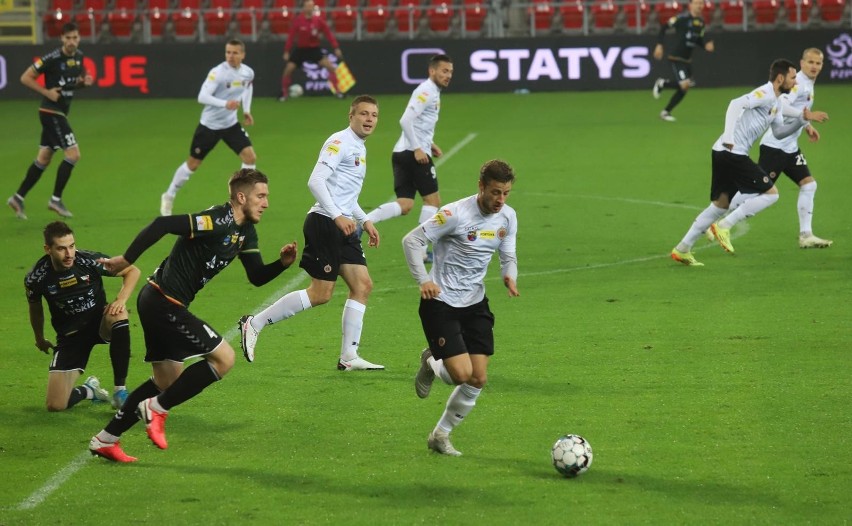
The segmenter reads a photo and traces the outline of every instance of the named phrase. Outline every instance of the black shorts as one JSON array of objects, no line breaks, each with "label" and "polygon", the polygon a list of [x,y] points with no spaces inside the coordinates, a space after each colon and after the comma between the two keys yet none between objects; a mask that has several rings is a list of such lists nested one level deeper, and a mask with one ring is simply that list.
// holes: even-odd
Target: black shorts
[{"label": "black shorts", "polygon": [[198,125],[193,136],[190,152],[190,156],[199,160],[203,160],[206,156],[216,145],[220,140],[224,141],[238,156],[245,148],[252,146],[251,140],[243,127],[238,123],[228,128],[220,130],[213,130],[201,124]]},{"label": "black shorts", "polygon": [[689,80],[691,85],[695,85],[692,79],[692,70],[691,63],[683,62],[684,61],[669,60],[670,65],[676,81],[677,83]]},{"label": "black shorts", "polygon": [[42,127],[42,132],[40,142],[40,147],[56,150],[65,150],[77,145],[77,141],[69,122],[66,116],[59,114],[44,112],[39,112],[40,120]]},{"label": "black shorts", "polygon": [[94,345],[109,343],[100,336],[101,317],[97,317],[83,328],[68,336],[57,335],[57,343],[49,367],[49,371],[69,371],[78,370],[82,373],[86,367]]},{"label": "black shorts", "polygon": [[437,359],[443,359],[464,354],[476,354],[490,356],[494,354],[494,340],[493,336],[494,316],[489,307],[487,296],[483,301],[468,307],[456,308],[438,300],[421,300],[419,310],[422,326],[432,355]]},{"label": "black shorts", "polygon": [[300,266],[313,278],[326,281],[337,281],[341,264],[352,264],[366,266],[366,258],[359,238],[354,234],[345,236],[332,219],[317,213],[309,213],[304,221],[303,232],[305,240]]},{"label": "black shorts", "polygon": [[318,63],[327,56],[328,52],[320,47],[313,47],[309,48],[296,48],[291,53],[288,61],[295,63],[298,67],[302,66],[304,62]]},{"label": "black shorts", "polygon": [[392,152],[392,164],[394,180],[394,189],[397,197],[413,199],[418,192],[422,197],[438,192],[438,184],[436,170],[430,155],[428,164],[421,164],[416,161],[413,151]]},{"label": "black shorts", "polygon": [[182,362],[191,358],[209,354],[223,341],[223,337],[202,320],[196,317],[185,307],[169,300],[154,286],[149,283],[144,286],[140,292],[137,301],[138,314],[143,330],[146,349],[145,362],[175,361]]},{"label": "black shorts", "polygon": [[777,180],[778,176],[783,172],[786,175],[793,181],[798,184],[804,179],[811,176],[807,162],[801,150],[798,150],[794,153],[787,153],[780,149],[770,147],[765,145],[760,145],[760,155],[758,163],[761,167],[773,180]]},{"label": "black shorts", "polygon": [[723,192],[727,194],[729,201],[738,191],[744,194],[763,194],[774,186],[774,182],[761,167],[752,161],[749,156],[736,154],[728,151],[720,151],[712,150],[712,176],[710,198],[711,202],[717,200]]}]

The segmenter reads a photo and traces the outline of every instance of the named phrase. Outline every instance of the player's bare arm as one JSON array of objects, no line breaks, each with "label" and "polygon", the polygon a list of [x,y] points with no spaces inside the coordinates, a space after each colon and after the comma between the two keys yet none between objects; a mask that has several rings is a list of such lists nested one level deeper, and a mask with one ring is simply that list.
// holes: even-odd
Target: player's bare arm
[{"label": "player's bare arm", "polygon": [[822,111],[812,111],[805,107],[802,114],[802,118],[809,121],[813,121],[822,123],[828,121],[829,117],[827,113]]},{"label": "player's bare arm", "polygon": [[253,116],[249,113],[244,113],[243,118],[244,116],[244,124],[247,126],[252,126],[254,123]]},{"label": "player's bare arm", "polygon": [[123,254],[109,258],[101,258],[97,260],[109,273],[117,275],[131,265],[125,258]]},{"label": "player's bare arm", "polygon": [[49,350],[53,348],[54,344],[44,338],[44,315],[42,303],[38,302],[39,303],[29,303],[29,313],[30,321],[35,337],[35,346],[42,352],[47,354]]},{"label": "player's bare arm", "polygon": [[432,155],[436,158],[440,158],[443,154],[442,150],[441,149],[438,145],[433,143],[431,147]]},{"label": "player's bare arm", "polygon": [[518,297],[520,294],[517,288],[516,281],[509,276],[505,276],[503,279],[505,285],[508,290],[509,297]]},{"label": "player's bare arm", "polygon": [[114,301],[108,304],[105,308],[105,314],[115,316],[126,312],[126,303],[130,298],[141,275],[139,268],[134,265],[130,265],[115,276],[122,278],[122,285]]},{"label": "player's bare arm", "polygon": [[54,102],[59,100],[61,91],[61,87],[56,87],[49,89],[42,86],[38,83],[38,78],[40,74],[30,67],[22,74],[20,81],[27,87]]}]

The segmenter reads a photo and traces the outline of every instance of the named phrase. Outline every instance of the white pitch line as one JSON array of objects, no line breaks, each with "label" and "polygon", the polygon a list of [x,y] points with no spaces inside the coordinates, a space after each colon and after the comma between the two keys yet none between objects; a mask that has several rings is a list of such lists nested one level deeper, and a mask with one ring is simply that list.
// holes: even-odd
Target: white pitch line
[{"label": "white pitch line", "polygon": [[470,133],[461,141],[453,146],[450,150],[446,152],[439,158],[434,162],[435,166],[438,167],[441,165],[454,155],[465,146],[477,137],[477,133]]}]

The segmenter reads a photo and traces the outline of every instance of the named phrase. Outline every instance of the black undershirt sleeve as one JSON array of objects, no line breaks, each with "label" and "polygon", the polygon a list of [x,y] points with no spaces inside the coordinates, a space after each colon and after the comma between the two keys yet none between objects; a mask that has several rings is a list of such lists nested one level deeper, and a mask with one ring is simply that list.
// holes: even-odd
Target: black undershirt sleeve
[{"label": "black undershirt sleeve", "polygon": [[280,260],[276,260],[268,264],[263,264],[260,254],[256,252],[244,253],[239,255],[240,260],[244,267],[249,281],[255,286],[262,286],[275,278],[288,268],[283,265]]},{"label": "black undershirt sleeve", "polygon": [[138,234],[124,254],[125,259],[130,263],[134,263],[143,252],[152,246],[164,236],[167,234],[186,236],[192,233],[190,215],[174,215],[172,216],[160,216],[155,219]]}]

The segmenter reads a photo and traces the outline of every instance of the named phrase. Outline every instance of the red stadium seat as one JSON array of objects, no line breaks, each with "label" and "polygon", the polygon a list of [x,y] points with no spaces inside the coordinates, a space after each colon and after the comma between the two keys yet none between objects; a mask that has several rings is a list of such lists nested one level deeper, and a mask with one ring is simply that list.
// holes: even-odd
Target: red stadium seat
[{"label": "red stadium seat", "polygon": [[388,0],[367,0],[367,4],[363,12],[364,16],[366,33],[372,35],[382,35],[386,33],[387,29],[388,21],[391,15],[390,9],[388,5]]},{"label": "red stadium seat", "polygon": [[441,35],[448,35],[451,31],[452,19],[455,12],[452,4],[452,0],[440,0],[432,0],[427,10],[427,17],[430,30],[434,33]]},{"label": "red stadium seat", "polygon": [[288,35],[291,22],[297,11],[295,11],[295,0],[273,0],[273,5],[267,15],[269,22],[270,31],[273,35],[286,37]]},{"label": "red stadium seat", "polygon": [[560,5],[559,10],[561,17],[563,32],[579,32],[583,30],[584,16],[585,9],[582,0],[572,0]]},{"label": "red stadium seat", "polygon": [[712,0],[705,0],[704,8],[702,14],[706,26],[710,26],[713,22],[714,14],[715,16],[716,7]]},{"label": "red stadium seat", "polygon": [[397,31],[401,34],[416,34],[419,26],[420,19],[422,15],[422,9],[420,5],[420,0],[401,0],[394,12],[394,17],[397,23]]},{"label": "red stadium seat", "polygon": [[[639,28],[643,29],[647,27],[648,20],[650,12],[650,6],[643,0],[630,0],[624,6],[625,20],[628,28],[633,29],[637,29],[637,23]],[[639,19],[637,22],[637,11],[639,14]]]},{"label": "red stadium seat", "polygon": [[812,6],[811,0],[786,0],[785,5],[788,22],[792,25],[800,24],[804,25],[808,23]]},{"label": "red stadium seat", "polygon": [[552,27],[554,15],[554,9],[549,0],[532,0],[532,3],[528,10],[528,14],[532,19],[533,25],[537,31],[549,31]]},{"label": "red stadium seat", "polygon": [[182,40],[187,40],[194,39],[197,33],[197,29],[199,17],[200,0],[179,0],[178,7],[179,11],[173,14],[172,17],[175,38]]},{"label": "red stadium seat", "polygon": [[722,14],[722,23],[724,27],[733,28],[741,28],[744,20],[744,5],[743,0],[720,0],[720,7]]},{"label": "red stadium seat", "polygon": [[146,19],[150,27],[151,39],[158,40],[162,37],[167,20],[168,0],[147,0],[147,6]]},{"label": "red stadium seat", "polygon": [[47,10],[43,18],[45,32],[48,37],[57,38],[61,35],[61,27],[66,23],[72,21],[73,15],[73,0],[50,0]]},{"label": "red stadium seat", "polygon": [[654,8],[658,21],[662,25],[668,23],[669,20],[679,14],[684,10],[684,6],[677,0],[666,0],[666,1],[655,4]]},{"label": "red stadium seat", "polygon": [[336,4],[335,9],[331,11],[331,18],[335,33],[339,36],[351,36],[355,34],[357,23],[357,18],[358,0],[339,0]]},{"label": "red stadium seat", "polygon": [[80,36],[83,37],[97,36],[100,32],[101,25],[106,17],[106,5],[105,0],[84,0],[83,7],[83,12],[80,12],[75,15],[75,21],[78,26]]},{"label": "red stadium seat", "polygon": [[486,6],[482,4],[482,0],[463,0],[464,6],[464,31],[475,35],[481,33],[485,19],[488,13]]},{"label": "red stadium seat", "polygon": [[122,40],[129,40],[132,34],[134,25],[137,18],[137,13],[136,0],[116,0],[114,8],[107,16],[111,34],[115,37]]},{"label": "red stadium seat", "polygon": [[235,15],[240,35],[247,36],[257,35],[260,31],[263,17],[263,0],[243,0],[241,7],[236,11]]},{"label": "red stadium seat", "polygon": [[614,29],[615,23],[619,10],[617,6],[610,0],[596,0],[592,5],[591,10],[593,17],[593,28],[599,32],[608,32]]},{"label": "red stadium seat", "polygon": [[754,14],[754,21],[756,25],[763,26],[774,26],[777,21],[777,17],[780,6],[778,0],[752,0],[752,7]]},{"label": "red stadium seat", "polygon": [[845,3],[846,0],[817,0],[817,4],[819,7],[820,17],[823,23],[830,25],[840,25],[843,21],[844,17]]},{"label": "red stadium seat", "polygon": [[204,12],[205,34],[212,36],[223,36],[227,33],[233,16],[231,0],[211,0],[210,9]]}]

